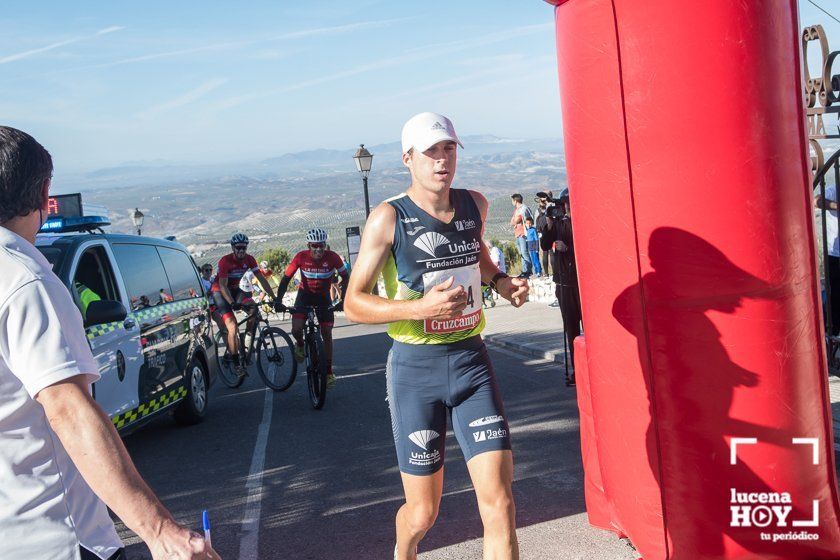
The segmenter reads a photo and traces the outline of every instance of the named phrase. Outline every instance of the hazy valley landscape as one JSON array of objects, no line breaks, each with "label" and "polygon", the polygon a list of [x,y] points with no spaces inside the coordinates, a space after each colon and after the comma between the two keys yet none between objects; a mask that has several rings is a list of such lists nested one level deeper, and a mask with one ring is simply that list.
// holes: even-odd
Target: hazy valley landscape
[{"label": "hazy valley landscape", "polygon": [[[315,225],[329,230],[333,248],[346,256],[345,227],[363,225],[365,212],[362,182],[352,159],[354,148],[343,150],[318,150],[284,155],[256,162],[210,166],[175,165],[156,162],[127,165],[64,178],[56,187],[56,192],[81,192],[85,203],[106,206],[115,232],[134,232],[129,214],[137,206],[145,215],[143,235],[160,236],[173,235],[190,249],[198,261],[213,261],[228,250],[227,240],[234,231],[245,231],[252,240],[252,252],[257,254],[269,248],[280,247],[293,251],[303,247],[303,231]],[[548,189],[558,190],[567,184],[561,139],[514,140],[488,136],[464,137],[465,150],[461,151],[454,186],[479,190],[492,202],[486,236],[504,239],[511,236],[508,221],[511,213],[510,194],[520,191],[530,205],[536,192]],[[374,155],[373,166],[369,181],[371,207],[405,190],[409,181],[408,171],[401,164],[399,143],[367,146]]]}]

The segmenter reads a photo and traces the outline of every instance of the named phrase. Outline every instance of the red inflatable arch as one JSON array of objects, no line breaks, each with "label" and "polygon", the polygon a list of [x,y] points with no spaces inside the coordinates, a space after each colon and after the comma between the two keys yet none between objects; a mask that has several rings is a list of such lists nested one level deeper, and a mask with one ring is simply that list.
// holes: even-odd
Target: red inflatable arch
[{"label": "red inflatable arch", "polygon": [[565,145],[585,331],[576,352],[587,509],[592,524],[629,537],[645,559],[840,559],[840,516],[825,363],[803,103],[802,60],[795,0],[554,0]]}]

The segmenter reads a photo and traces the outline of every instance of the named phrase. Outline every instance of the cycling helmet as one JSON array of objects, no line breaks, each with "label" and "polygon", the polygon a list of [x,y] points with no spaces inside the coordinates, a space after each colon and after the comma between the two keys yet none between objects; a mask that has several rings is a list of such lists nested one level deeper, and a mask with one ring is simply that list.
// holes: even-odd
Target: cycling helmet
[{"label": "cycling helmet", "polygon": [[244,233],[238,232],[231,237],[230,242],[231,245],[244,244],[249,244],[249,239]]},{"label": "cycling helmet", "polygon": [[307,243],[325,243],[327,240],[327,232],[320,228],[313,228],[308,231],[306,237]]}]

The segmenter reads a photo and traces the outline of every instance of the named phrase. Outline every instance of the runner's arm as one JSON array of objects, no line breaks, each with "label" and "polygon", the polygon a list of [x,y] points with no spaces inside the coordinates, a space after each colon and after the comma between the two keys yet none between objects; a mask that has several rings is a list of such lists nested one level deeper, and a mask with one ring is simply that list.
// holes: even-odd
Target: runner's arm
[{"label": "runner's arm", "polygon": [[51,427],[61,441],[71,459],[88,485],[116,515],[161,557],[166,553],[190,551],[198,553],[190,556],[173,556],[179,558],[218,558],[199,536],[180,526],[140,476],[111,421],[93,400],[89,392],[88,375],[77,375],[40,390],[35,398],[43,407]]},{"label": "runner's arm", "polygon": [[424,297],[414,300],[390,300],[370,293],[385,265],[390,254],[396,223],[396,213],[388,203],[381,203],[369,216],[362,237],[360,250],[347,286],[344,310],[349,320],[359,323],[379,324],[405,320],[422,320],[428,318],[451,318],[459,316],[466,306],[466,293],[462,285],[452,289],[454,277],[430,290]]},{"label": "runner's arm", "polygon": [[[496,283],[496,290],[501,296],[510,301],[517,307],[523,304],[529,288],[525,279],[505,277]],[[482,282],[489,284],[495,275],[501,273],[498,267],[492,260],[487,246],[482,242],[480,247],[479,264]],[[482,226],[481,237],[484,238],[484,228],[489,206],[487,199],[480,192],[469,190],[477,206],[482,218]]]},{"label": "runner's arm", "polygon": [[[485,244],[481,243],[479,259],[479,264],[481,275],[481,282],[489,284],[493,277],[500,272],[498,265],[492,261],[489,250]],[[480,192],[469,190],[482,218],[482,226],[481,237],[484,238],[484,225],[486,220],[489,204],[486,198]]]}]

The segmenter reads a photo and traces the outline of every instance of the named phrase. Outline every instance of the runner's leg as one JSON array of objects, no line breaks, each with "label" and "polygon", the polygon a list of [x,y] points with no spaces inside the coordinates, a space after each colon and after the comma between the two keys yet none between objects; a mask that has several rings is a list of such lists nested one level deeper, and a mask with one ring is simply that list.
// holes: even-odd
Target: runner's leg
[{"label": "runner's leg", "polygon": [[512,493],[513,463],[512,452],[508,450],[490,451],[476,455],[467,464],[476,494],[480,514],[484,528],[483,555],[484,560],[518,560],[519,556],[515,517],[515,506]]},{"label": "runner's leg", "polygon": [[396,559],[401,560],[416,560],[415,551],[420,541],[434,524],[438,513],[442,494],[444,469],[441,468],[431,475],[421,476],[401,473],[406,502],[398,511],[396,516],[397,554]]}]

